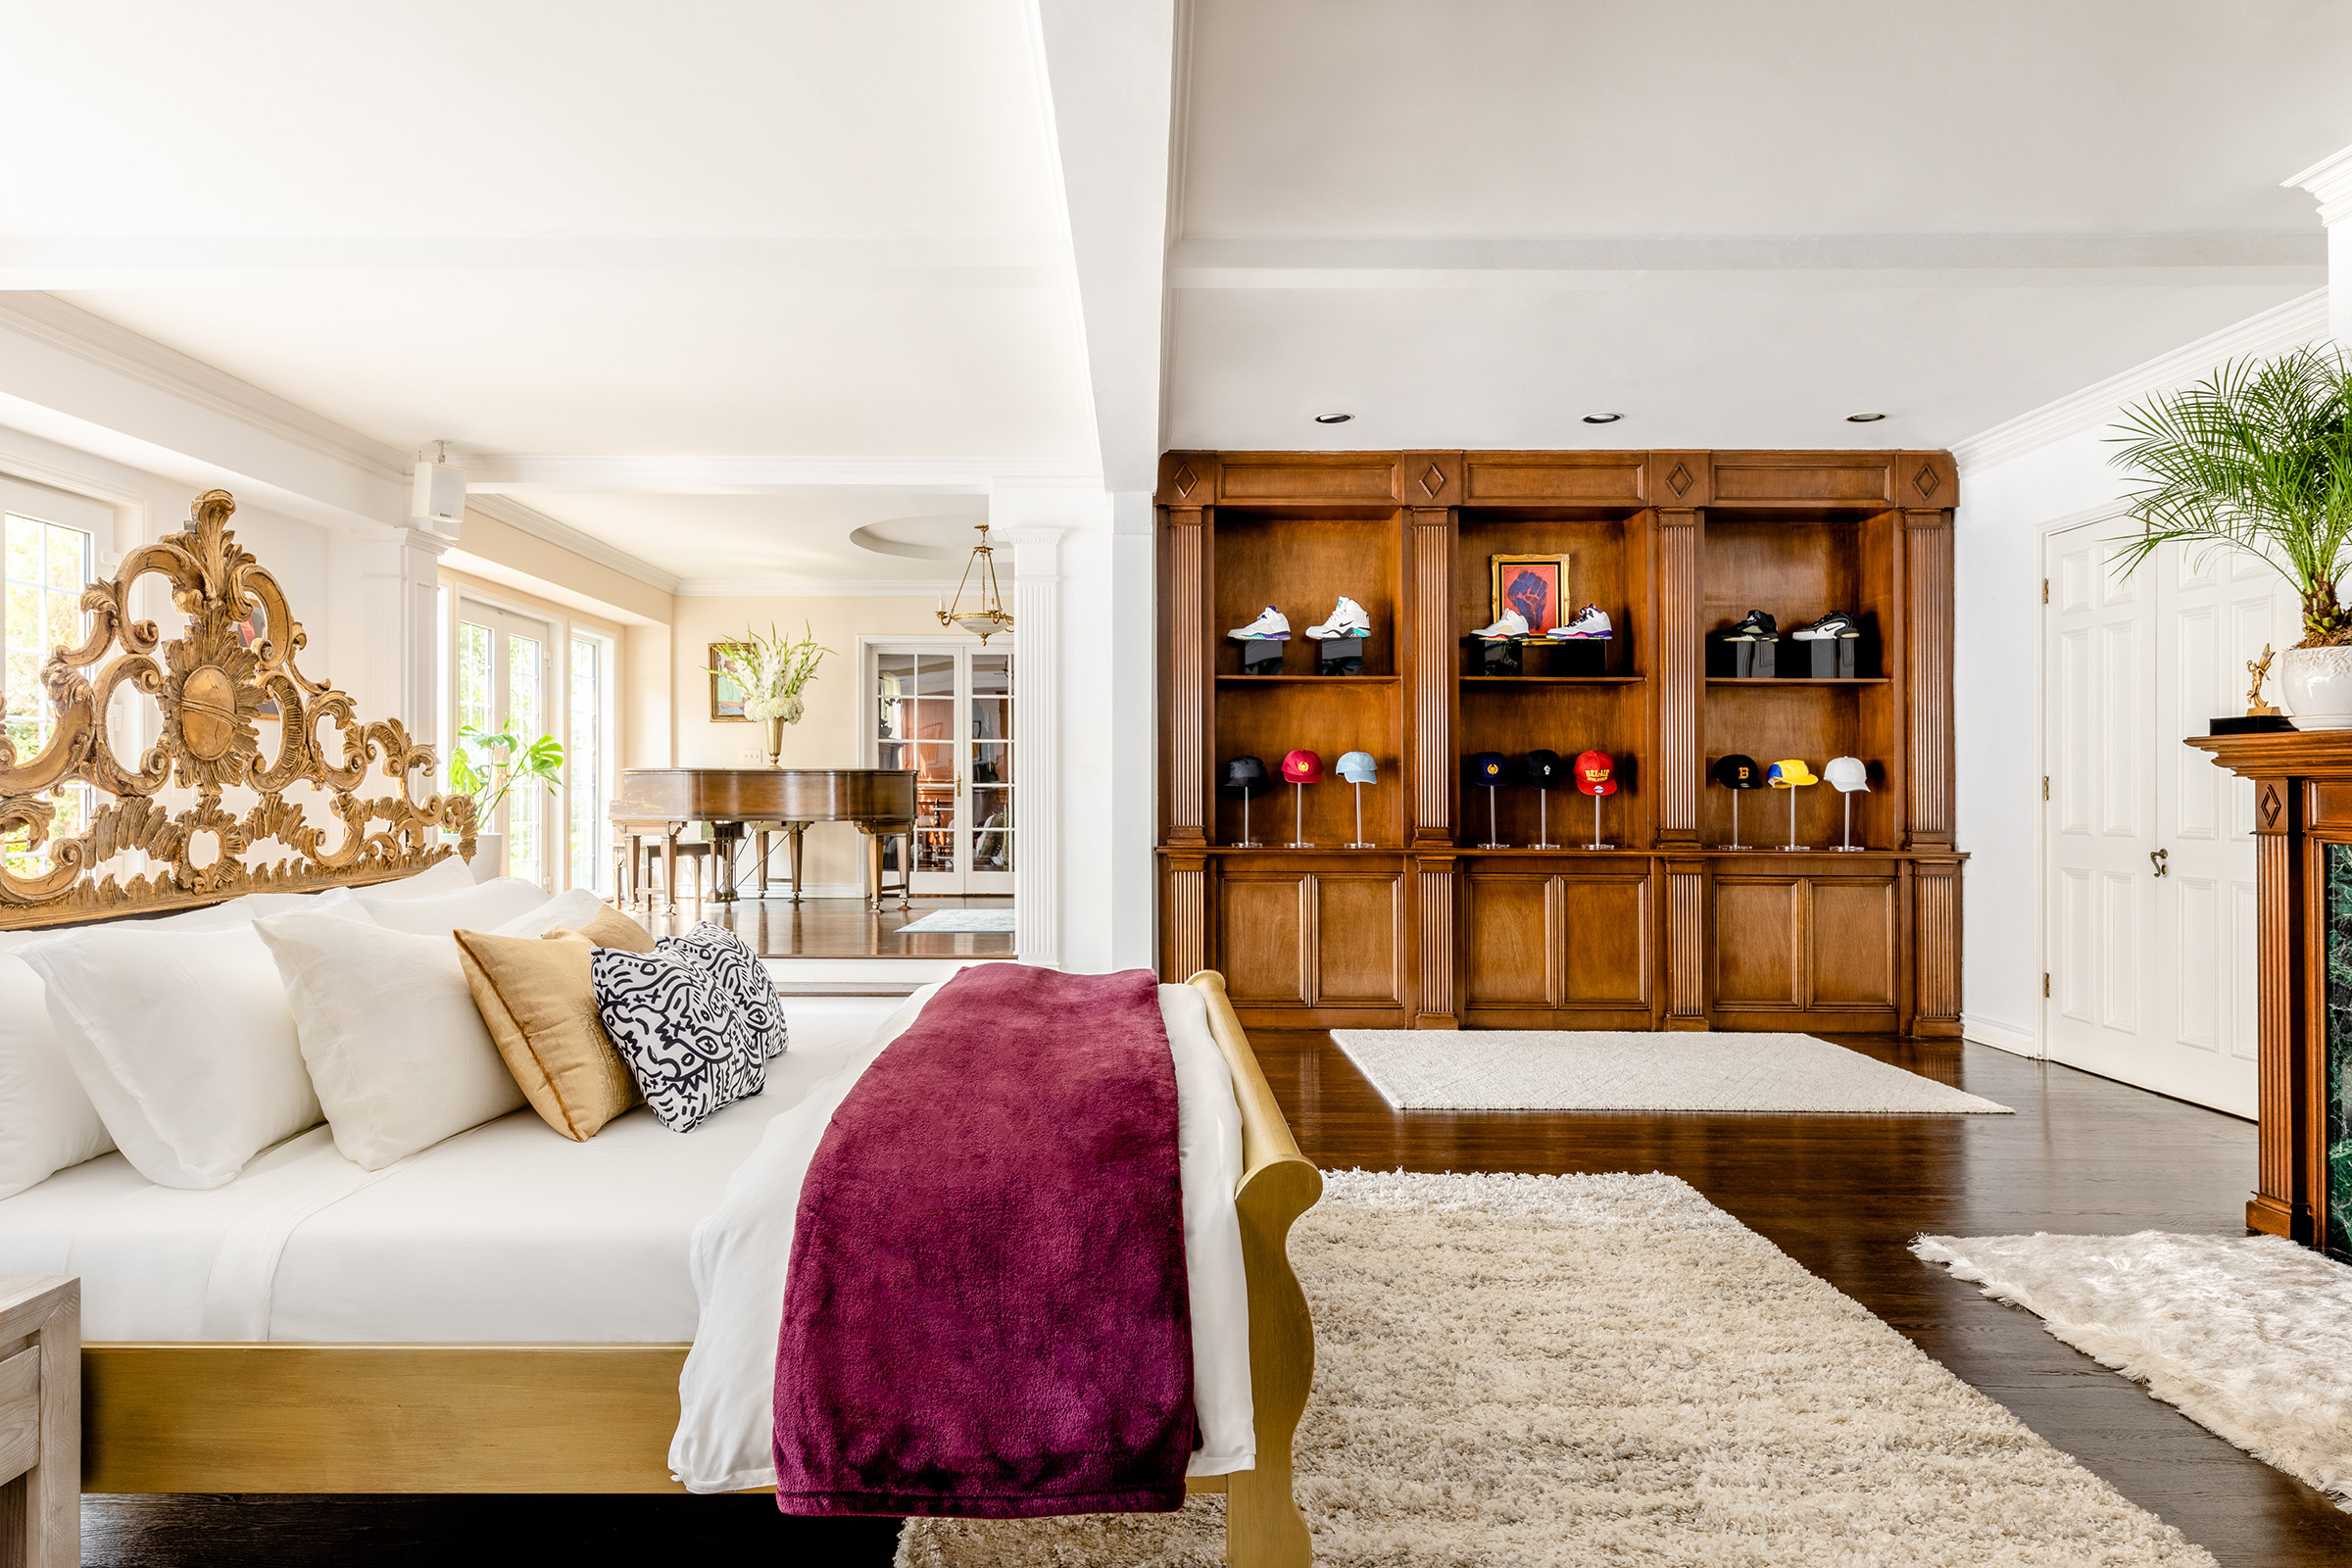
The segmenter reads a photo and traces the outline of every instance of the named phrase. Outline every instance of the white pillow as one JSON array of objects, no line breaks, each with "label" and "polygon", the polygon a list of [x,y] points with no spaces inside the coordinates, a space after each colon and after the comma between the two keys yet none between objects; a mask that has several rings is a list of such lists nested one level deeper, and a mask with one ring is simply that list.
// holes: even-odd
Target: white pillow
[{"label": "white pillow", "polygon": [[[124,1157],[151,1182],[173,1188],[208,1189],[227,1183],[257,1153],[321,1119],[275,963],[251,925],[214,931],[168,929],[135,922],[79,930],[20,949],[20,956],[42,980],[59,1047]],[[364,921],[355,906],[302,917]]]},{"label": "white pillow", "polygon": [[382,928],[416,934],[446,935],[460,928],[488,932],[551,902],[551,896],[539,885],[521,878],[504,877],[455,892],[415,899],[382,899],[369,890],[360,892],[359,902]]},{"label": "white pillow", "polygon": [[[255,929],[275,957],[297,1024],[302,1054],[336,1143],[345,1157],[372,1171],[524,1104],[524,1096],[485,1028],[449,932],[412,933],[306,912],[265,918]],[[536,937],[560,924],[586,922],[600,901],[586,894],[587,913],[571,894],[557,897],[492,930],[503,937]]]},{"label": "white pillow", "polygon": [[375,900],[408,901],[463,891],[478,885],[469,865],[454,854],[423,871],[402,879],[368,886],[363,890],[366,897]]},{"label": "white pillow", "polygon": [[86,1091],[81,1087],[61,1049],[45,1005],[42,980],[16,953],[0,952],[0,1200],[40,1183],[56,1171],[105,1153],[116,1147]]}]

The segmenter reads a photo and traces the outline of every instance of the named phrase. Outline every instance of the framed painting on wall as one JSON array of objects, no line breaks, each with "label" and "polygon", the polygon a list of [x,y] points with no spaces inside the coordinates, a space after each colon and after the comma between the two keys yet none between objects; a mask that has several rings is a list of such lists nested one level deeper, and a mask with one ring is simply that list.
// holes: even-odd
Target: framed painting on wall
[{"label": "framed painting on wall", "polygon": [[1492,616],[1498,620],[1506,609],[1516,611],[1525,618],[1531,635],[1541,635],[1566,622],[1570,615],[1566,608],[1570,591],[1569,557],[1565,555],[1497,555],[1491,557],[1492,588]]},{"label": "framed painting on wall", "polygon": [[710,673],[710,719],[715,722],[749,722],[744,711],[745,690],[739,682],[722,668],[722,659],[740,646],[733,643],[713,643],[709,645],[706,668]]}]

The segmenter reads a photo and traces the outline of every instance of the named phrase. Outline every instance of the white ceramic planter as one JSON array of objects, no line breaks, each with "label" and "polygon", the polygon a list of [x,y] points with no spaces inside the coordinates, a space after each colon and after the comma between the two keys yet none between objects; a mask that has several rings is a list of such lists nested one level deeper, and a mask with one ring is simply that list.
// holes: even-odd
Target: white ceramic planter
[{"label": "white ceramic planter", "polygon": [[477,833],[475,853],[469,866],[478,884],[507,875],[506,835],[497,833]]},{"label": "white ceramic planter", "polygon": [[2352,645],[2315,648],[2289,648],[2280,655],[2280,693],[2297,729],[2307,731],[2352,729]]}]

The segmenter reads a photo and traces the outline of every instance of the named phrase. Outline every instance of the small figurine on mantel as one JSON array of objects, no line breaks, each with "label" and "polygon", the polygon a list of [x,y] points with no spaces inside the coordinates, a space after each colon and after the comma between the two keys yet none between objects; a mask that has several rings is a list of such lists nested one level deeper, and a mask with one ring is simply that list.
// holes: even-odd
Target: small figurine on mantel
[{"label": "small figurine on mantel", "polygon": [[2278,709],[2264,700],[2262,691],[2275,656],[2273,649],[2267,642],[2259,659],[2247,661],[2245,666],[2251,681],[2248,694],[2248,709],[2242,717],[2213,718],[2209,724],[2209,734],[2217,736],[2255,733],[2283,732],[2292,730],[2293,724]]}]

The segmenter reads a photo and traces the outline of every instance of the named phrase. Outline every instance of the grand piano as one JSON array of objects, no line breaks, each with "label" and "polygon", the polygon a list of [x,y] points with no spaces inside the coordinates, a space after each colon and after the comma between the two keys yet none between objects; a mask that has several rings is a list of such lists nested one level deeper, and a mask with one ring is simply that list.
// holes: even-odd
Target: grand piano
[{"label": "grand piano", "polygon": [[789,840],[793,903],[802,898],[803,835],[812,821],[853,821],[865,836],[871,907],[880,908],[883,896],[883,844],[890,838],[905,837],[895,889],[906,908],[915,808],[915,771],[883,769],[661,768],[624,770],[610,813],[617,837],[627,845],[622,896],[634,903],[643,841],[659,837],[664,859],[664,890],[671,908],[676,906],[678,838],[690,824],[710,826],[714,896],[720,903],[734,900],[734,853],[749,832],[756,835],[760,894],[765,896],[770,834],[781,831]]}]

